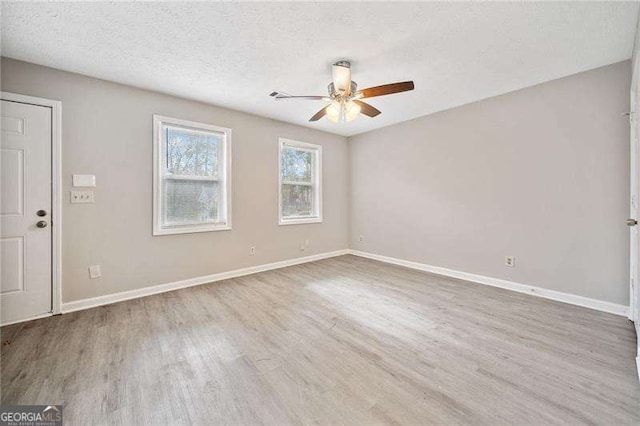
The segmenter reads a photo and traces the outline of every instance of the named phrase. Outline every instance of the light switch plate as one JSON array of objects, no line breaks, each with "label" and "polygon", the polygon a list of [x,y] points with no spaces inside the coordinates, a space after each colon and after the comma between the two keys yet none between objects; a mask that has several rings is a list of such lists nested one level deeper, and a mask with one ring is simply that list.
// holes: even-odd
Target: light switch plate
[{"label": "light switch plate", "polygon": [[73,176],[72,174],[73,187],[95,187],[96,185],[96,180],[95,175],[88,175],[74,174]]},{"label": "light switch plate", "polygon": [[92,191],[82,191],[72,190],[71,193],[71,203],[94,203],[94,192]]}]

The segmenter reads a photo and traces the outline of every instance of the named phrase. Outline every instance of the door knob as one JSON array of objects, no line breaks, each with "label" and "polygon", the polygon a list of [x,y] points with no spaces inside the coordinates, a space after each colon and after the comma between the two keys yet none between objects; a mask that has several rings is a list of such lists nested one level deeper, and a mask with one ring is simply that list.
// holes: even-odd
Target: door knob
[{"label": "door knob", "polygon": [[46,228],[47,226],[47,222],[45,221],[38,221],[36,224],[37,227],[40,228]]},{"label": "door knob", "polygon": [[633,219],[629,218],[631,219],[627,219],[626,224],[630,227],[637,225],[637,220]]},{"label": "door knob", "polygon": [[44,210],[38,210],[36,214],[37,216],[42,217],[46,216],[47,214],[48,213]]}]

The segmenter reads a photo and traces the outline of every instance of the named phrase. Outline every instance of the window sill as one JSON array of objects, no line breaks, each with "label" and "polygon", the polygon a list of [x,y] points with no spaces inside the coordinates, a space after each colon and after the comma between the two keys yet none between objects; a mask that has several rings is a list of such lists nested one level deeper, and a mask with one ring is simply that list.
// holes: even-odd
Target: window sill
[{"label": "window sill", "polygon": [[197,233],[208,232],[225,231],[233,229],[230,224],[224,224],[224,225],[189,227],[163,228],[154,228],[153,232],[153,236],[171,235],[184,234]]},{"label": "window sill", "polygon": [[279,225],[292,225],[303,224],[322,223],[322,218],[320,217],[311,217],[309,218],[296,218],[286,219],[280,218],[279,221]]}]

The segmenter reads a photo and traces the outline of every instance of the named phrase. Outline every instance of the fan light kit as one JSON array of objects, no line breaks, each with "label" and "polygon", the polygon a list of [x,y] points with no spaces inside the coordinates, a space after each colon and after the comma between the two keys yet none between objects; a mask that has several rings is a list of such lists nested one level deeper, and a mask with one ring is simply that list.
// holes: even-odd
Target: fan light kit
[{"label": "fan light kit", "polygon": [[328,96],[296,96],[277,91],[270,94],[275,100],[291,99],[314,100],[323,100],[331,103],[316,113],[309,121],[317,121],[326,115],[329,120],[338,123],[343,123],[352,121],[361,113],[373,118],[381,113],[378,109],[362,101],[362,99],[414,90],[414,81],[394,83],[357,90],[357,83],[351,80],[351,65],[349,61],[342,60],[333,64],[332,71],[333,80],[328,86]]}]

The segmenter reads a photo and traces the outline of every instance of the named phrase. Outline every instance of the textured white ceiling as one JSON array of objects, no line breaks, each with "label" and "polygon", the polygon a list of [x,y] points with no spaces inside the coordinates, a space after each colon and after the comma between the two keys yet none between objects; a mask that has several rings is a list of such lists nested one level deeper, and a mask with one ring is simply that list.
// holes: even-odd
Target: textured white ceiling
[{"label": "textured white ceiling", "polygon": [[[637,2],[547,3],[163,3],[2,3],[2,54],[9,57],[240,110],[343,135],[351,135],[630,58],[638,10]],[[306,120],[324,105],[321,101],[274,101],[267,95],[274,90],[303,95],[326,93],[331,63],[344,58],[352,60],[354,80],[362,87],[413,79],[416,91],[371,99],[370,103],[384,112],[374,119],[363,117],[341,126],[325,119],[313,124]]]}]

